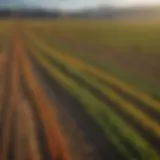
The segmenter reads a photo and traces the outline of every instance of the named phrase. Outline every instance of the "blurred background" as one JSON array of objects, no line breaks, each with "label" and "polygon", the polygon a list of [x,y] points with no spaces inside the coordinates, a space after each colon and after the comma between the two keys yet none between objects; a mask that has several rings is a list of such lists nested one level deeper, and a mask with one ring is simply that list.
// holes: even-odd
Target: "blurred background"
[{"label": "blurred background", "polygon": [[0,132],[0,141],[4,142],[0,145],[0,156],[2,155],[3,160],[9,160],[13,159],[18,160],[29,159],[38,160],[42,159],[47,160],[53,159],[60,160],[132,160],[160,160],[160,45],[160,0],[0,0],[0,50],[2,54],[0,54],[0,127],[2,128]]}]

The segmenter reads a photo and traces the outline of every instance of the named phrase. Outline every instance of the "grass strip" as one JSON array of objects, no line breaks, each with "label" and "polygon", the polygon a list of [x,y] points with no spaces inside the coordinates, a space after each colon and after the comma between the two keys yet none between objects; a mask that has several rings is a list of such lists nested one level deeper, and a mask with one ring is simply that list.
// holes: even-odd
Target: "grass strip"
[{"label": "grass strip", "polygon": [[[82,79],[89,84],[100,91],[101,92],[108,98],[116,104],[118,104],[119,108],[124,112],[132,117],[132,119],[138,123],[142,124],[141,125],[146,131],[151,130],[154,134],[156,136],[159,138],[160,138],[160,127],[158,123],[152,119],[146,114],[141,111],[141,110],[136,107],[131,103],[123,98],[114,91],[108,87],[103,85],[102,84],[97,82],[96,80],[84,73],[80,72],[74,68],[73,67],[71,63],[68,63],[64,61],[61,61],[61,59],[55,56],[54,58],[59,64],[64,66],[71,74],[75,75],[81,79]],[[46,58],[44,57],[43,57],[44,59]],[[46,60],[47,62],[47,59]],[[48,62],[49,64],[49,61]]]},{"label": "grass strip", "polygon": [[103,130],[105,132],[106,138],[110,140],[120,152],[124,155],[130,160],[157,160],[160,158],[147,142],[142,138],[128,125],[120,118],[108,107],[102,102],[101,102],[94,97],[89,91],[79,86],[70,78],[61,73],[56,67],[54,67],[50,64],[42,57],[37,54],[39,53],[32,52],[32,55],[34,55],[36,59],[40,64],[48,73],[51,77],[57,80],[61,85],[61,86],[73,95],[75,99],[76,99],[83,105],[85,110],[93,117],[95,121]]},{"label": "grass strip", "polygon": [[155,111],[160,112],[160,102],[155,100],[147,94],[142,92],[138,90],[132,86],[127,85],[124,83],[113,77],[112,76],[105,73],[104,72],[97,69],[77,59],[67,55],[68,56],[65,56],[54,51],[50,48],[44,43],[33,35],[34,34],[29,33],[27,34],[26,32],[27,38],[28,38],[38,47],[46,53],[51,57],[55,56],[52,54],[57,54],[55,55],[63,60],[64,59],[66,60],[75,67],[81,70],[82,71],[92,75],[94,77],[105,81],[108,82],[114,86],[118,87],[120,89],[124,92],[132,96],[138,100],[144,103],[148,107],[155,110]]},{"label": "grass strip", "polygon": [[[91,65],[96,67],[126,83],[130,85],[134,86],[143,92],[145,92],[151,96],[153,98],[160,101],[160,86],[159,81],[157,81],[156,77],[142,75],[135,72],[131,72],[126,68],[119,66],[108,61],[108,62],[102,59],[99,61],[97,61],[96,57],[89,56],[88,53],[92,52],[90,49],[93,49],[94,54],[95,53],[96,53],[93,48],[97,49],[97,45],[100,50],[105,47],[108,55],[110,51],[112,55],[115,49],[116,53],[120,51],[115,48],[115,41],[114,43],[110,42],[114,39],[109,39],[109,43],[107,44],[114,44],[109,46],[106,44],[104,44],[100,47],[99,45],[103,43],[102,40],[103,35],[105,40],[108,35],[104,36],[105,34],[99,35],[100,31],[96,34],[94,38],[92,37],[95,33],[97,30],[93,33],[92,32],[92,30],[86,30],[86,26],[83,31],[84,32],[77,32],[77,30],[74,31],[70,29],[71,33],[68,33],[68,30],[64,30],[64,26],[58,26],[61,28],[61,32],[58,32],[60,28],[56,28],[59,29],[56,31],[52,28],[46,28],[46,31],[44,25],[43,27],[37,26],[37,28],[30,30],[37,36],[41,39],[45,40],[49,46],[50,46],[65,54],[71,55],[76,58],[80,59]],[[124,52],[124,54],[129,53],[137,54],[138,53],[144,56],[145,56],[143,49],[149,51],[145,49],[148,48],[144,46],[142,50],[136,49],[132,40],[134,39],[131,34],[128,38],[132,41],[133,48],[129,52],[126,50],[121,52]],[[159,58],[159,54],[155,53],[153,53],[155,48],[153,47],[152,47],[150,56],[155,58]],[[84,49],[83,46],[86,47],[89,45],[89,51]],[[75,27],[82,31],[80,26],[80,28],[77,26]],[[145,29],[146,25],[142,27]],[[86,36],[87,40],[83,37]],[[76,46],[78,47],[74,47],[74,43]],[[147,53],[147,56],[149,56],[149,53]],[[141,34],[137,34],[140,39],[139,35]],[[98,39],[96,38],[101,38],[97,41]],[[73,27],[72,25],[69,27]],[[85,32],[86,32],[85,36],[84,33]],[[82,47],[83,49],[81,49],[81,45]],[[87,34],[89,33],[93,34]],[[83,42],[86,41],[86,43]],[[127,44],[127,42],[124,43]],[[90,46],[93,45],[93,47]],[[124,30],[124,25],[123,28]],[[153,34],[152,37],[153,39]],[[122,36],[117,36],[120,37]]]}]

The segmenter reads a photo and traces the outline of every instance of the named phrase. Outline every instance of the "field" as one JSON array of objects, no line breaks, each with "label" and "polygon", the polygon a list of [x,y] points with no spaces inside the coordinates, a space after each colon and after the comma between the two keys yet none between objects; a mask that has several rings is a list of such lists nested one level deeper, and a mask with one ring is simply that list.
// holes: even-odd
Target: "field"
[{"label": "field", "polygon": [[[134,23],[106,22],[101,21],[95,23],[94,21],[88,22],[85,21],[79,22],[74,21],[70,23],[60,21],[56,22],[52,22],[43,26],[43,33],[40,28],[33,24],[32,24],[35,35],[40,35],[44,39],[58,51],[62,53],[67,53],[82,59],[96,66],[123,81],[129,84],[134,85],[140,89],[145,92],[149,92],[154,98],[159,98],[159,84],[160,76],[159,72],[160,66],[160,56],[159,54],[160,50],[159,41],[160,33],[159,28],[159,24],[153,23],[154,24],[144,23]],[[49,36],[53,34],[53,37]],[[47,34],[45,31],[46,28]]]},{"label": "field", "polygon": [[2,128],[0,132],[1,148],[0,156],[5,160],[10,159],[22,160],[23,159],[31,159],[38,160],[42,159],[61,160],[104,160],[108,159],[113,160],[160,160],[160,101],[160,36],[159,23],[116,22],[73,20],[68,21],[64,20],[24,21],[20,20],[16,23],[3,21],[1,26],[5,26],[0,31],[0,49],[2,53],[0,59],[0,78],[1,82],[0,89],[0,103],[1,115],[0,124]]}]

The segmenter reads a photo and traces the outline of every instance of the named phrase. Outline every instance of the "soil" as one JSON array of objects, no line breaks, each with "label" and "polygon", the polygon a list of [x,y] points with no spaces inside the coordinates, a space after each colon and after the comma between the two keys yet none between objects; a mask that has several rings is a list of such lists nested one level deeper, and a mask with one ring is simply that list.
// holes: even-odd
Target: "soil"
[{"label": "soil", "polygon": [[[26,94],[26,86],[24,82],[23,84],[24,78],[21,74],[25,72],[22,69],[21,63],[18,63],[23,59],[20,59],[22,52],[21,48],[23,48],[19,42],[19,40],[16,35],[11,41],[12,43],[10,44],[9,51],[6,52],[4,56],[0,58],[0,89],[1,93],[0,98],[0,112],[1,116],[0,123],[1,130],[0,131],[0,141],[1,141],[0,145],[1,151],[0,149],[0,154],[4,160],[11,159],[22,160],[29,159],[40,160],[41,158],[49,160],[53,158],[48,150],[48,144],[42,140],[46,138],[43,133],[45,132],[42,127],[40,122],[42,122],[40,118],[35,115],[39,114],[34,110],[35,107],[32,101],[35,97],[30,98],[31,93]],[[50,123],[53,131],[55,129],[55,134],[52,134],[51,142],[54,138],[54,135],[58,132],[55,127],[53,128],[52,124],[56,122],[51,121]],[[47,105],[44,111],[45,113],[47,109]],[[51,151],[56,154],[55,150]],[[37,83],[38,81],[36,78],[35,80]],[[44,98],[41,94],[42,99]],[[57,156],[61,157],[60,155]],[[66,160],[68,159],[63,159]]]}]

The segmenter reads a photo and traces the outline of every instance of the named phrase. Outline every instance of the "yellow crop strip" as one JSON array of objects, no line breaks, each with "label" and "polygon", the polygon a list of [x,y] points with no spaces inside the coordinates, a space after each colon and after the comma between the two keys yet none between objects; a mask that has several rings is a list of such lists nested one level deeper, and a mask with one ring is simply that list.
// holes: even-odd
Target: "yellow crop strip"
[{"label": "yellow crop strip", "polygon": [[[108,98],[113,102],[118,105],[118,106],[125,114],[129,114],[133,120],[140,123],[141,127],[145,129],[146,130],[151,130],[154,134],[156,136],[159,138],[160,138],[160,126],[157,122],[150,118],[147,114],[143,113],[143,112],[128,101],[121,97],[121,96],[111,89],[109,87],[102,85],[93,79],[92,79],[86,75],[82,75],[76,70],[77,71],[72,71],[74,70],[70,68],[73,68],[72,63],[68,63],[67,61],[63,61],[58,55],[53,53],[52,55],[53,57],[51,58],[53,58],[60,63],[65,64],[63,65],[67,67],[65,68],[69,68],[69,69],[73,74],[77,74],[76,73],[83,78],[87,82],[97,89],[99,90]],[[38,51],[35,52],[33,47],[30,47],[28,44],[28,46],[31,51],[31,52],[39,54],[38,53]],[[42,55],[38,55],[36,56],[40,56]],[[42,57],[42,58],[46,59],[43,57]],[[58,57],[58,59],[55,58]],[[54,68],[54,65],[53,66]]]},{"label": "yellow crop strip", "polygon": [[[34,57],[40,64],[49,74],[53,78],[57,79],[62,86],[69,91],[78,99],[82,102],[87,112],[93,116],[95,120],[103,129],[106,135],[123,154],[129,159],[134,159],[136,155],[132,155],[131,151],[124,142],[129,142],[132,147],[137,151],[138,151],[141,156],[137,159],[141,160],[144,159],[150,159],[155,160],[159,159],[159,156],[155,155],[153,154],[155,154],[153,150],[149,144],[136,132],[125,122],[118,116],[108,107],[103,104],[103,102],[98,101],[95,97],[84,88],[80,86],[72,79],[64,75],[53,65],[49,63],[48,62],[44,57],[39,54],[39,50],[35,50],[36,47],[31,48],[28,44],[29,49]],[[116,128],[117,128],[117,132],[114,132]],[[123,143],[121,143],[121,140],[123,140]],[[137,153],[136,156],[138,156]],[[118,134],[116,133],[119,132]]]},{"label": "yellow crop strip", "polygon": [[60,58],[66,60],[71,64],[73,64],[73,66],[78,68],[79,69],[83,70],[83,71],[93,75],[94,76],[107,82],[108,82],[113,85],[117,87],[128,94],[132,96],[138,100],[146,104],[146,107],[153,109],[158,112],[160,112],[160,102],[157,101],[152,98],[148,95],[144,93],[137,90],[137,89],[122,82],[112,76],[105,73],[96,68],[89,65],[82,61],[72,57],[68,55],[61,54],[51,48],[46,44],[35,36],[34,35],[34,34],[30,32],[25,35],[31,40],[40,48],[47,53],[51,55],[50,56],[54,53],[55,54]]}]

